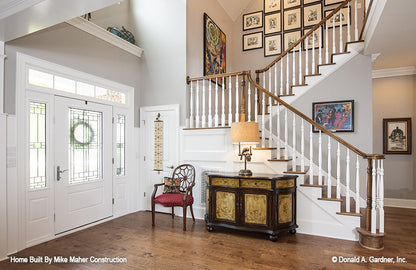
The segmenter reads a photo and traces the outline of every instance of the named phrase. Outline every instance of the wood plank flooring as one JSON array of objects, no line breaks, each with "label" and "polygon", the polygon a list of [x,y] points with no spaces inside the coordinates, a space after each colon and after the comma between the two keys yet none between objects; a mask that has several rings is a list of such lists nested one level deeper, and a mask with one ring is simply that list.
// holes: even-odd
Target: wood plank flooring
[{"label": "wood plank flooring", "polygon": [[[128,215],[103,224],[32,247],[15,254],[16,257],[42,256],[62,256],[67,258],[71,256],[90,257],[120,257],[127,258],[127,263],[113,264],[100,263],[62,264],[55,263],[50,265],[40,264],[12,264],[9,259],[0,263],[0,269],[170,269],[332,269],[416,269],[416,210],[410,209],[390,208],[386,207],[386,228],[385,249],[381,251],[372,251],[363,248],[356,242],[299,234],[292,235],[288,234],[280,237],[277,242],[271,242],[264,235],[219,231],[210,233],[206,230],[204,221],[198,220],[193,225],[191,220],[188,221],[188,231],[182,232],[182,218],[176,217],[172,221],[171,216],[163,214],[156,214],[156,227],[151,227],[151,212],[140,212]],[[371,256],[378,258],[383,257],[402,257],[408,261],[404,264],[358,263],[333,263],[331,258],[335,256],[338,260],[341,255],[345,258],[357,256],[363,256],[368,261]]]}]

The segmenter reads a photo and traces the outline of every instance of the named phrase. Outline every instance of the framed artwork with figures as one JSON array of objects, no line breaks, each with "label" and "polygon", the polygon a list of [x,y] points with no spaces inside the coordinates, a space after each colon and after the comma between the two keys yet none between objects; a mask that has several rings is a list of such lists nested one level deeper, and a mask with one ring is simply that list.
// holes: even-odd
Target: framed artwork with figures
[{"label": "framed artwork with figures", "polygon": [[[204,13],[204,76],[212,75],[217,74],[221,74],[226,72],[226,36],[224,33],[206,13]],[[219,79],[218,83],[221,85],[222,83],[222,79]]]},{"label": "framed artwork with figures", "polygon": [[383,120],[383,154],[406,154],[410,155],[412,152],[412,137],[411,118],[388,118]]},{"label": "framed artwork with figures", "polygon": [[279,11],[281,8],[281,0],[264,0],[264,13],[269,13]]},{"label": "framed artwork with figures", "polygon": [[[318,102],[312,103],[313,120],[322,126],[331,131],[336,132],[354,132],[354,100],[346,100],[342,101]],[[318,132],[318,128],[314,127],[312,132]]]}]

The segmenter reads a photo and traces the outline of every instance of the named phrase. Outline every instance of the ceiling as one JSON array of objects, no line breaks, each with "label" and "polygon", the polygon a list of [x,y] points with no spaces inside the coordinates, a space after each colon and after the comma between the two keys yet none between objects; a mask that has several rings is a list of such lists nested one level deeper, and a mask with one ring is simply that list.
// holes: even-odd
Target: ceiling
[{"label": "ceiling", "polygon": [[373,54],[381,53],[373,63],[373,70],[413,66],[416,66],[416,0],[387,0],[372,37],[368,42],[366,53]]},{"label": "ceiling", "polygon": [[218,0],[218,1],[223,8],[233,21],[237,21],[235,20],[241,15],[248,5],[252,0]]}]

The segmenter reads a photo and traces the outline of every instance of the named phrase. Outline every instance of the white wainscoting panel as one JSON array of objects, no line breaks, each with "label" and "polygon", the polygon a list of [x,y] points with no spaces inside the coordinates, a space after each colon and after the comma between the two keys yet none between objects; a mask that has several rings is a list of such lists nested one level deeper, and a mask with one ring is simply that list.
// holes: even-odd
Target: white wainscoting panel
[{"label": "white wainscoting panel", "polygon": [[7,195],[6,170],[7,158],[6,154],[7,144],[7,140],[6,142],[7,134],[7,116],[0,113],[0,260],[6,259],[7,255]]}]

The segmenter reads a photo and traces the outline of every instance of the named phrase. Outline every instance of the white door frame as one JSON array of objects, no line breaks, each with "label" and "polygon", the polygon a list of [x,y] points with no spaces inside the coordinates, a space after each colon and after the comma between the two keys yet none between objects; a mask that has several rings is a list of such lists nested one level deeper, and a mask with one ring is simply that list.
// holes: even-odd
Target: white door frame
[{"label": "white door frame", "polygon": [[[53,228],[41,237],[32,240],[27,239],[27,232],[28,192],[27,178],[28,172],[28,153],[27,149],[28,134],[27,136],[28,123],[27,104],[30,99],[38,99],[35,97],[44,97],[39,100],[45,102],[53,100],[54,95],[58,94],[67,97],[80,99],[78,95],[31,85],[26,81],[28,68],[31,67],[42,70],[46,70],[54,74],[61,74],[75,79],[96,82],[96,84],[111,89],[117,89],[126,94],[126,104],[116,104],[112,102],[102,101],[95,98],[85,97],[80,98],[84,100],[112,105],[115,108],[120,107],[128,110],[127,120],[132,129],[129,133],[133,134],[134,102],[134,88],[86,73],[82,72],[56,64],[23,54],[18,52],[16,55],[16,105],[17,127],[17,181],[10,190],[16,190],[16,194],[8,194],[8,196],[17,196],[16,205],[7,205],[8,209],[18,209],[17,213],[12,213],[8,215],[8,225],[12,224],[17,231],[17,235],[8,240],[16,244],[12,247],[9,246],[7,252],[11,254],[30,246],[56,238]],[[52,203],[54,202],[53,194],[54,182],[54,166],[49,165],[48,171],[52,170],[52,176],[49,177],[49,186],[46,190],[50,189],[49,193]],[[109,219],[76,229],[67,233],[60,234],[59,237],[106,221]],[[137,175],[136,169],[132,169],[129,178],[130,183]],[[50,134],[49,149],[53,148],[53,135]],[[131,163],[135,153],[135,150],[131,149],[129,156]],[[127,139],[131,146],[134,140],[132,135]],[[48,218],[53,219],[53,215],[49,214]],[[53,154],[50,155],[53,161]]]}]

